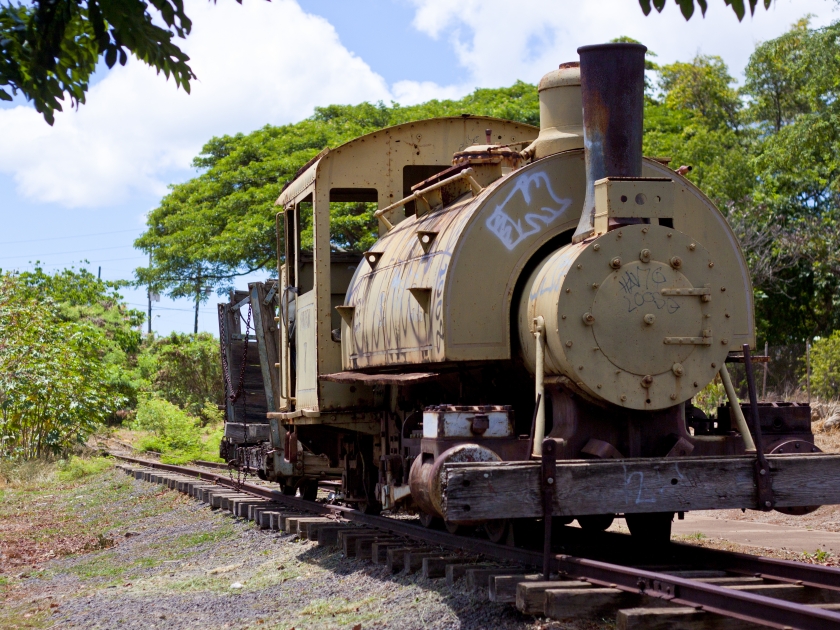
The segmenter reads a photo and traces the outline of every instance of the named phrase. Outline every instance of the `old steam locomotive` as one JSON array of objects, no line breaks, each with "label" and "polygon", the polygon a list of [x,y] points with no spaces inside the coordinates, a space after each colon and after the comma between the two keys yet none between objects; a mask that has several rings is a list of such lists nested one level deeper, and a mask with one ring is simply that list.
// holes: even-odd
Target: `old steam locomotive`
[{"label": "old steam locomotive", "polygon": [[[540,128],[472,115],[415,122],[381,130],[320,154],[288,183],[279,198],[278,233],[285,235],[278,280],[263,302],[276,310],[264,334],[274,337],[263,360],[268,395],[265,431],[222,444],[226,457],[305,497],[314,499],[319,480],[341,481],[337,499],[371,512],[405,506],[418,512],[424,525],[485,525],[493,540],[503,539],[509,519],[542,515],[539,459],[547,442],[556,460],[554,514],[589,529],[605,529],[617,514],[624,514],[632,533],[651,527],[668,532],[675,511],[733,507],[790,510],[835,500],[801,482],[822,456],[814,445],[807,406],[768,404],[741,407],[725,364],[755,342],[752,288],[745,258],[726,219],[703,193],[664,160],[642,157],[644,45],[608,44],[579,48],[580,60],[546,74],[539,84]],[[330,204],[351,201],[377,202],[380,238],[370,250],[356,256],[330,246]],[[718,375],[722,376],[731,403],[707,419],[690,400]],[[302,232],[310,217],[314,238],[310,252],[302,247]],[[747,426],[744,411],[760,425]]]}]

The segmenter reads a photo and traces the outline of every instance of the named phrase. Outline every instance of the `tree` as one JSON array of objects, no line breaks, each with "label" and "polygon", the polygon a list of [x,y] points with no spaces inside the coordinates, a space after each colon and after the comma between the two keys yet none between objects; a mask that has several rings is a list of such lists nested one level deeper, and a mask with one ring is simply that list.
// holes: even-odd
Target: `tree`
[{"label": "tree", "polygon": [[182,0],[35,0],[30,3],[0,5],[0,100],[9,100],[20,91],[36,108],[52,126],[55,111],[62,111],[61,101],[68,96],[73,107],[84,102],[90,79],[101,56],[110,69],[117,63],[125,65],[129,53],[168,77],[172,76],[177,86],[189,91],[191,81],[195,76],[188,64],[189,58],[173,41],[173,37],[185,38],[191,30],[191,22],[185,13]]},{"label": "tree", "polygon": [[158,397],[178,406],[192,415],[200,415],[207,402],[215,406],[224,403],[224,391],[219,353],[219,340],[208,333],[188,335],[173,333],[168,336],[148,339],[138,360],[138,369],[143,380],[145,394]]},{"label": "tree", "polygon": [[107,383],[107,391],[125,401],[125,406],[132,407],[136,404],[138,385],[134,371],[142,340],[141,328],[145,317],[142,311],[128,307],[118,291],[129,283],[123,281],[104,281],[84,268],[78,269],[66,269],[50,274],[38,266],[32,271],[17,274],[17,289],[21,295],[41,303],[50,303],[51,317],[61,323],[77,324],[95,327],[102,335],[102,352],[100,360]]},{"label": "tree", "polygon": [[103,331],[89,322],[63,320],[57,316],[57,305],[47,296],[34,297],[18,276],[5,274],[0,277],[0,456],[31,458],[62,452],[84,438],[126,402],[111,386],[106,364],[103,360],[108,345]]},{"label": "tree", "polygon": [[[148,229],[134,244],[151,255],[151,265],[135,270],[136,283],[175,297],[190,297],[201,303],[209,298],[208,287],[223,291],[239,276],[276,266],[275,202],[286,182],[293,178],[299,169],[326,147],[335,147],[354,138],[387,126],[420,119],[469,113],[494,116],[534,124],[539,120],[538,95],[534,85],[518,82],[509,88],[479,89],[461,100],[433,100],[417,106],[405,107],[395,104],[333,105],[317,108],[313,116],[299,123],[281,126],[266,126],[252,133],[212,138],[192,164],[203,172],[187,182],[170,187],[170,192],[147,218]],[[372,204],[335,204],[332,225],[332,242],[336,248],[362,252],[377,239],[377,225]],[[305,223],[301,234],[304,246],[309,232]]]}]

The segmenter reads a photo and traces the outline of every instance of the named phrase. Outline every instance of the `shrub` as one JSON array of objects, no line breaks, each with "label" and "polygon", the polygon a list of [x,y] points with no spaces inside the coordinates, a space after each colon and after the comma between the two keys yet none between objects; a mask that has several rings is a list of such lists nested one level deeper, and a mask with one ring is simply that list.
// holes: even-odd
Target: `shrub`
[{"label": "shrub", "polygon": [[103,472],[113,466],[113,460],[105,457],[99,457],[85,458],[73,455],[68,460],[63,460],[58,463],[58,471],[57,476],[60,481],[72,481]]},{"label": "shrub", "polygon": [[718,406],[726,404],[728,399],[719,375],[716,375],[714,380],[707,384],[695,397],[693,401],[694,405],[699,408],[709,417],[716,415]]},{"label": "shrub", "polygon": [[186,410],[191,414],[200,416],[204,424],[212,423],[215,415],[206,416],[207,402],[214,410],[216,404],[222,403],[224,398],[218,340],[208,333],[180,334],[174,332],[169,336],[153,339],[145,349],[138,361],[138,367],[147,384],[148,392]]},{"label": "shrub", "polygon": [[177,406],[165,400],[157,398],[147,398],[140,401],[132,428],[147,432],[136,444],[140,450],[160,452],[163,456],[161,461],[177,464],[196,459],[218,460],[219,445],[223,434],[220,412],[210,403],[206,404],[211,408],[205,412],[216,418],[214,424],[203,428],[199,419],[190,415]]},{"label": "shrub", "polygon": [[108,369],[103,359],[108,349],[107,340],[101,330],[89,322],[65,321],[57,317],[53,301],[48,296],[38,299],[29,295],[16,275],[0,275],[0,456],[30,458],[59,453],[82,441],[125,402],[124,397],[110,387]]},{"label": "shrub", "polygon": [[840,396],[840,330],[836,330],[828,337],[816,340],[811,349],[811,387],[814,394],[822,398],[831,399]]}]

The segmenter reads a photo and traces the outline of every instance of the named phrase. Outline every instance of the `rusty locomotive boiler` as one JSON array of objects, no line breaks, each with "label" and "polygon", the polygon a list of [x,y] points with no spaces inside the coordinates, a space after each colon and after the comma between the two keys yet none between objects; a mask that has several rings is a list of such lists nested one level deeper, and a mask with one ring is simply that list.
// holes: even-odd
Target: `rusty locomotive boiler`
[{"label": "rusty locomotive boiler", "polygon": [[[557,468],[555,515],[567,522],[576,517],[583,528],[603,529],[621,512],[634,534],[652,528],[668,532],[674,511],[720,507],[795,508],[834,500],[826,494],[795,496],[783,488],[774,453],[817,454],[805,405],[741,405],[725,365],[755,343],[752,288],[746,260],[726,219],[701,191],[661,160],[642,157],[644,46],[609,44],[579,48],[580,62],[563,64],[540,81],[540,128],[474,116],[421,121],[381,130],[319,155],[288,184],[279,199],[278,232],[286,235],[276,296],[278,357],[273,358],[268,442],[227,447],[226,453],[291,491],[313,498],[320,480],[342,481],[336,498],[370,511],[416,509],[425,525],[485,525],[493,540],[505,537],[507,519],[545,515],[537,463],[548,440]],[[349,201],[376,202],[381,238],[362,255],[336,251],[330,242],[330,204]],[[714,418],[706,418],[690,400],[720,374],[731,402]],[[754,474],[754,457],[775,474],[776,494]],[[301,231],[308,212],[314,231],[312,250],[303,249]],[[738,491],[713,486],[724,469]]]}]

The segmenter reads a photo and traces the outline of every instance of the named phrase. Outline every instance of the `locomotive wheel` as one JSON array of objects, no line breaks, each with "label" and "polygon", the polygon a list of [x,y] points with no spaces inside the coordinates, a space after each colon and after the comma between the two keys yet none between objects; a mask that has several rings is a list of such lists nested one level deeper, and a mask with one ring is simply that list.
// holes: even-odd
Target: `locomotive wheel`
[{"label": "locomotive wheel", "polygon": [[287,496],[294,496],[296,495],[296,491],[297,489],[295,485],[283,485],[282,490],[283,494]]},{"label": "locomotive wheel", "polygon": [[608,514],[602,515],[590,515],[577,517],[578,523],[583,530],[589,532],[600,532],[604,531],[610,527],[614,520],[614,515]]},{"label": "locomotive wheel", "polygon": [[504,544],[507,540],[510,527],[510,523],[508,519],[494,519],[485,522],[483,525],[484,530],[489,540],[494,543],[499,544]]},{"label": "locomotive wheel", "polygon": [[446,530],[451,534],[456,535],[465,534],[465,527],[459,524],[446,521],[444,521],[444,525]]},{"label": "locomotive wheel", "polygon": [[365,514],[372,515],[379,515],[382,509],[382,505],[377,502],[359,502],[357,505],[357,509],[361,511]]},{"label": "locomotive wheel", "polygon": [[422,526],[426,528],[433,529],[441,529],[443,525],[443,520],[438,517],[432,515],[421,511],[419,514],[419,519]]},{"label": "locomotive wheel", "polygon": [[318,487],[317,481],[312,481],[308,482],[303,482],[300,487],[301,493],[301,498],[308,501],[315,501],[317,497]]},{"label": "locomotive wheel", "polygon": [[659,513],[625,514],[625,520],[628,528],[632,536],[642,542],[649,544],[661,545],[669,542],[671,535],[671,529],[674,512],[661,512]]}]

